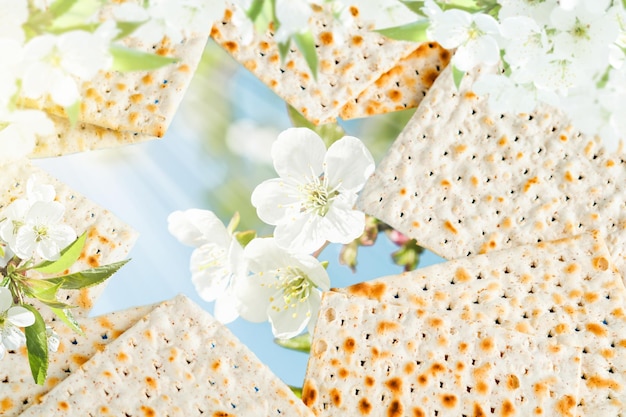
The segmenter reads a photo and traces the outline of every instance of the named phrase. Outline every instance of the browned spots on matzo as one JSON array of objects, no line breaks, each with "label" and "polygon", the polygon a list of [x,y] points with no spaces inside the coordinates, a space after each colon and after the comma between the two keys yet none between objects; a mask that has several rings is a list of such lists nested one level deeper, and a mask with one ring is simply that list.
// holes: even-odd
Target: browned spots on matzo
[{"label": "browned spots on matzo", "polygon": [[617,381],[602,377],[598,375],[593,375],[595,376],[588,377],[586,381],[587,386],[593,389],[602,389],[607,388],[611,389],[615,391],[620,391],[622,388],[620,384]]},{"label": "browned spots on matzo", "polygon": [[478,403],[474,403],[473,410],[473,416],[471,417],[486,417],[486,415],[482,408]]},{"label": "browned spots on matzo", "polygon": [[576,400],[572,396],[566,395],[557,402],[556,407],[558,414],[564,416],[573,416],[572,410],[576,405]]},{"label": "browned spots on matzo", "polygon": [[386,285],[383,283],[377,283],[371,284],[363,282],[348,287],[348,293],[359,296],[364,296],[368,298],[374,298],[380,301],[386,289]]},{"label": "browned spots on matzo", "polygon": [[444,407],[449,408],[454,408],[457,404],[458,399],[455,395],[451,394],[445,394],[441,395],[441,402]]},{"label": "browned spots on matzo", "polygon": [[350,354],[354,352],[356,349],[356,342],[354,338],[350,337],[348,337],[344,342],[343,346],[345,351]]},{"label": "browned spots on matzo", "polygon": [[593,334],[598,337],[606,337],[608,333],[606,329],[603,325],[596,323],[589,323],[586,325],[586,329]]},{"label": "browned spots on matzo", "polygon": [[510,373],[507,377],[506,385],[509,390],[513,390],[518,389],[520,385],[519,380],[517,376]]},{"label": "browned spots on matzo", "polygon": [[422,408],[418,407],[414,407],[412,411],[413,412],[412,417],[426,417],[426,415]]},{"label": "browned spots on matzo", "polygon": [[514,415],[515,415],[515,410],[516,412],[514,405],[508,400],[503,401],[501,417],[510,417]]},{"label": "browned spots on matzo", "polygon": [[399,328],[399,326],[397,323],[388,321],[381,321],[377,326],[377,333],[379,334],[383,334],[389,331],[391,331],[395,330]]},{"label": "browned spots on matzo", "polygon": [[540,182],[538,177],[533,177],[527,181],[523,188],[523,190],[525,193],[529,191],[532,186],[539,183]]},{"label": "browned spots on matzo", "polygon": [[396,377],[385,381],[385,386],[393,393],[397,395],[401,394],[403,384],[401,379]]},{"label": "browned spots on matzo", "polygon": [[468,282],[471,280],[471,276],[466,269],[462,268],[458,268],[455,272],[455,282],[458,282],[463,283]]},{"label": "browned spots on matzo", "polygon": [[609,268],[609,264],[608,260],[604,257],[597,257],[593,259],[593,267],[600,270],[605,271]]},{"label": "browned spots on matzo", "polygon": [[444,228],[448,231],[454,234],[457,234],[458,232],[457,230],[450,221],[449,222],[448,220],[444,222]]},{"label": "browned spots on matzo", "polygon": [[403,416],[404,408],[402,404],[399,400],[395,399],[393,399],[387,410],[387,417],[401,417]]},{"label": "browned spots on matzo", "polygon": [[332,402],[334,406],[339,407],[341,406],[342,400],[341,392],[336,388],[332,388],[330,392],[330,397]]},{"label": "browned spots on matzo", "polygon": [[316,402],[318,393],[316,387],[315,389],[314,383],[310,380],[306,380],[303,387],[302,399],[305,404],[310,407]]},{"label": "browned spots on matzo", "polygon": [[371,412],[372,408],[371,404],[366,398],[362,398],[359,402],[359,410],[362,415],[367,415]]}]

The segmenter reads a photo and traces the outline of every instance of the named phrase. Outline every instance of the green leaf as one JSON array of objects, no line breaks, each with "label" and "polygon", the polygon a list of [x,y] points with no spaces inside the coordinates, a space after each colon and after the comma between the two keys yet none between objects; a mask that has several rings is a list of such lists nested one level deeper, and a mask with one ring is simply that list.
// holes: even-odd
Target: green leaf
[{"label": "green leaf", "polygon": [[253,0],[251,5],[249,9],[248,9],[246,13],[249,18],[252,22],[255,22],[260,15],[263,10],[263,8],[265,1],[263,0]]},{"label": "green leaf", "polygon": [[460,88],[460,85],[464,75],[465,75],[465,72],[458,69],[456,66],[452,65],[452,71],[454,83],[457,90]]},{"label": "green leaf", "polygon": [[290,385],[289,387],[292,392],[299,398],[302,399],[302,389],[301,387],[297,387],[293,386]]},{"label": "green leaf", "polygon": [[422,19],[420,20],[399,26],[382,29],[375,31],[391,39],[418,42],[423,42],[429,40],[426,33],[430,23],[427,19]]},{"label": "green leaf", "polygon": [[294,127],[305,127],[310,129],[317,133],[324,141],[326,146],[328,147],[333,143],[345,136],[345,131],[338,123],[330,123],[316,126],[301,115],[296,109],[289,105],[288,106],[288,115]]},{"label": "green leaf", "polygon": [[46,279],[27,279],[22,281],[29,286],[25,290],[26,295],[37,300],[51,308],[62,309],[66,309],[73,306],[57,301],[56,295],[61,286],[61,282],[52,282]]},{"label": "green leaf", "polygon": [[306,353],[310,353],[311,343],[311,336],[308,332],[299,336],[289,339],[274,339],[274,342],[278,345],[285,348]]},{"label": "green leaf", "polygon": [[117,21],[117,27],[119,31],[114,40],[119,40],[124,38],[128,36],[133,33],[136,29],[146,22],[121,22]]},{"label": "green leaf", "polygon": [[116,272],[130,260],[125,260],[123,261],[101,266],[70,274],[64,276],[46,279],[47,282],[60,283],[60,288],[64,289],[75,290],[86,288],[102,283]]},{"label": "green leaf", "polygon": [[[51,7],[52,14],[54,19],[50,28],[54,31],[58,31],[65,32],[74,28],[81,28],[90,32],[94,31],[99,27],[99,23],[87,23],[92,16],[100,10],[102,4],[100,0],[84,0],[67,2],[63,0],[57,0]],[[70,5],[66,4],[61,7],[63,10],[59,13],[52,10],[55,4],[60,2],[73,3]]]},{"label": "green leaf", "polygon": [[125,72],[132,71],[153,70],[177,62],[177,58],[166,57],[146,52],[144,52],[128,48],[118,45],[111,45],[110,52],[113,58],[113,62],[112,69],[118,71]]},{"label": "green leaf", "polygon": [[43,385],[46,379],[48,366],[48,349],[46,329],[45,323],[40,313],[34,307],[27,304],[20,305],[33,313],[35,317],[34,324],[25,328],[26,344],[31,372],[36,384]]},{"label": "green leaf", "polygon": [[289,42],[285,43],[278,43],[278,48],[281,61],[282,62],[284,62],[285,59],[290,50],[290,46]]},{"label": "green leaf", "polygon": [[56,19],[68,12],[79,0],[55,0],[50,6],[49,10]]},{"label": "green leaf", "polygon": [[308,66],[315,80],[317,80],[318,60],[317,51],[314,38],[310,30],[306,31],[295,34],[293,38],[299,50],[303,55]]},{"label": "green leaf", "polygon": [[82,103],[78,99],[75,103],[65,108],[70,124],[71,127],[74,127],[77,123],[79,119],[80,115],[80,104]]},{"label": "green leaf", "polygon": [[416,14],[422,15],[424,14],[422,10],[424,6],[425,2],[423,1],[400,0],[401,3]]},{"label": "green leaf", "polygon": [[249,231],[238,232],[234,234],[234,236],[241,246],[245,248],[249,242],[253,240],[256,236],[256,231],[252,230],[247,230]]},{"label": "green leaf", "polygon": [[85,335],[78,323],[74,318],[72,314],[70,309],[51,308],[52,311],[58,318],[75,332],[82,336]]},{"label": "green leaf", "polygon": [[81,254],[86,242],[87,233],[85,232],[66,248],[61,251],[59,259],[52,261],[45,261],[32,268],[34,270],[44,274],[56,274],[68,269],[77,261]]}]

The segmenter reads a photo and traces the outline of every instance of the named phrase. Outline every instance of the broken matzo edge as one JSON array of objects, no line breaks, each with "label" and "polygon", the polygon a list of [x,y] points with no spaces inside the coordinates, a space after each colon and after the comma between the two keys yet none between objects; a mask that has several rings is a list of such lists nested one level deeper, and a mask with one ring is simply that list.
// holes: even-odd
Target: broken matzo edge
[{"label": "broken matzo edge", "polygon": [[59,320],[49,323],[52,329],[58,336],[60,343],[56,352],[50,352],[47,378],[44,385],[37,385],[33,380],[25,346],[14,352],[9,352],[0,362],[0,414],[7,417],[17,416],[27,408],[39,402],[42,396],[77,369],[97,352],[103,349],[105,345],[111,342],[149,312],[153,307],[146,306],[133,308],[96,317],[81,320],[81,325],[84,335],[79,335]]},{"label": "broken matzo edge", "polygon": [[[310,121],[316,125],[335,121],[343,106],[350,100],[355,98],[382,75],[395,66],[397,62],[415,50],[415,43],[389,39],[360,24],[356,21],[348,27],[344,27],[334,18],[330,9],[331,5],[327,4],[323,6],[312,6],[314,11],[309,24],[316,43],[319,62],[319,66],[316,80],[313,76],[301,53],[293,46],[282,64],[277,45],[270,33],[260,34],[255,33],[251,43],[246,44],[242,41],[241,30],[232,19],[234,5],[227,11],[223,22],[217,22],[214,26],[211,35],[213,39],[263,82]],[[358,15],[358,11],[355,7],[354,12]],[[337,34],[341,34],[341,40]]]},{"label": "broken matzo edge", "polygon": [[24,417],[33,416],[79,415],[120,416],[168,415],[173,416],[312,416],[311,411],[224,326],[184,296],[178,296],[173,300],[163,303],[86,363],[46,395],[41,404],[32,407],[22,414]]},{"label": "broken matzo edge", "polygon": [[622,237],[626,221],[623,208],[625,166],[617,155],[603,154],[597,139],[576,132],[567,118],[556,109],[543,105],[531,114],[502,114],[489,109],[487,99],[479,97],[471,91],[472,82],[480,76],[479,69],[467,74],[458,91],[452,80],[451,70],[447,68],[436,81],[412,118],[366,184],[357,204],[362,210],[384,221],[408,236],[416,239],[419,244],[448,259],[453,259],[503,248],[566,237],[592,230],[601,230],[618,268],[626,277],[626,243]]},{"label": "broken matzo edge", "polygon": [[[0,167],[3,173],[0,177],[0,218],[5,207],[17,198],[26,198],[26,186],[29,178],[35,176],[39,182],[53,185],[56,191],[56,200],[65,206],[64,223],[74,228],[78,236],[85,232],[88,234],[85,246],[77,262],[67,272],[75,272],[121,261],[126,258],[137,237],[136,231],[109,212],[52,177],[26,160],[20,160]],[[77,307],[71,310],[75,317],[86,317],[96,300],[105,288],[106,282],[101,284],[79,290],[59,290],[59,301]],[[41,312],[47,322],[54,316],[44,307]]]},{"label": "broken matzo edge", "polygon": [[74,126],[71,126],[69,120],[60,116],[47,115],[53,121],[55,128],[55,134],[38,139],[35,147],[29,156],[32,158],[53,157],[80,152],[91,150],[110,148],[132,144],[154,139],[154,137],[137,133],[125,131],[117,131],[86,123],[78,123]]},{"label": "broken matzo edge", "polygon": [[434,42],[424,42],[409,55],[401,60],[391,69],[379,78],[356,97],[345,104],[340,113],[340,117],[345,120],[366,117],[396,111],[409,109],[417,107],[442,70],[448,65],[451,56],[450,52]]},{"label": "broken matzo edge", "polygon": [[442,417],[475,416],[574,416],[578,402],[577,391],[580,382],[581,348],[562,345],[555,339],[534,338],[530,335],[479,322],[468,324],[435,310],[420,311],[407,304],[401,306],[327,291],[324,295],[312,343],[312,350],[303,391],[303,401],[319,416],[437,416]]},{"label": "broken matzo edge", "polygon": [[479,323],[489,328],[499,327],[520,332],[560,344],[582,348],[582,370],[578,409],[583,416],[619,416],[626,406],[626,290],[619,275],[610,259],[610,255],[598,233],[593,233],[556,241],[523,246],[455,260],[395,276],[385,277],[339,290],[353,295],[390,303],[409,306],[421,314],[425,312],[437,312],[443,317],[452,317],[464,324],[471,325]]}]

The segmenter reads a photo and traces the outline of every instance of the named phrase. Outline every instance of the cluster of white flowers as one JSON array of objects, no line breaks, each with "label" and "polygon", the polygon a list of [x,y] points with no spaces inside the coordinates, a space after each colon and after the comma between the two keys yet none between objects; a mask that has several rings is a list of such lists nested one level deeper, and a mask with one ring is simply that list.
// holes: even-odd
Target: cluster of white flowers
[{"label": "cluster of white flowers", "polygon": [[[58,259],[61,251],[77,238],[75,230],[62,222],[65,208],[62,204],[54,200],[56,193],[52,185],[38,183],[35,178],[30,178],[27,183],[27,194],[25,199],[15,199],[0,215],[0,243],[6,243],[5,251],[14,255],[23,260],[37,258],[51,261]],[[9,259],[5,254],[5,262]]]},{"label": "cluster of white flowers", "polygon": [[522,113],[533,111],[538,100],[556,106],[565,111],[583,133],[600,135],[609,148],[614,148],[626,126],[626,111],[620,100],[626,91],[626,68],[623,64],[625,55],[626,14],[622,2],[603,0],[558,1],[502,0],[483,1],[492,12],[498,9],[497,16],[456,9],[443,9],[434,0],[427,0],[423,11],[430,21],[428,36],[448,49],[457,49],[451,63],[461,72],[469,71],[479,64],[488,65],[501,65],[504,73],[483,76],[474,86],[477,93],[490,95],[490,105],[504,112]]},{"label": "cluster of white flowers", "polygon": [[321,138],[311,130],[303,128],[293,128],[282,132],[272,146],[273,164],[280,178],[266,180],[253,191],[252,200],[262,220],[276,227],[272,238],[255,238],[244,247],[212,212],[194,209],[172,213],[168,220],[170,232],[181,242],[196,248],[191,257],[192,280],[200,296],[207,301],[216,301],[214,314],[221,322],[229,322],[240,316],[252,322],[270,321],[275,337],[290,338],[313,326],[320,303],[321,292],[330,288],[330,279],[324,267],[311,253],[322,248],[326,242],[348,243],[362,235],[365,225],[364,214],[353,209],[357,195],[374,169],[373,158],[365,146],[356,138],[347,136],[337,141],[327,150]]},{"label": "cluster of white flowers", "polygon": [[0,65],[0,163],[14,160],[28,154],[34,147],[37,139],[54,134],[54,125],[44,111],[23,109],[24,100],[50,100],[55,104],[68,109],[78,105],[80,101],[80,86],[82,82],[90,80],[100,71],[110,69],[113,63],[113,57],[109,50],[120,34],[118,22],[130,22],[138,26],[131,35],[149,44],[160,42],[165,35],[176,43],[192,31],[206,32],[213,22],[224,15],[225,0],[152,0],[143,2],[143,7],[136,4],[124,3],[113,7],[113,19],[100,20],[99,2],[73,2],[65,0],[57,0],[49,2],[38,0],[0,0],[0,45],[3,51],[3,61]]}]

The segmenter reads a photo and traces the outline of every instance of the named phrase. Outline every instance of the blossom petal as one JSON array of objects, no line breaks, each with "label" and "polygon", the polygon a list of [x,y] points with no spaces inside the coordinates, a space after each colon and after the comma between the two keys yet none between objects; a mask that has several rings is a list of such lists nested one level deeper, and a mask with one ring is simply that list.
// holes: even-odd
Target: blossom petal
[{"label": "blossom petal", "polygon": [[360,140],[354,137],[346,136],[331,145],[326,154],[324,161],[324,171],[331,187],[340,185],[342,190],[357,192],[361,189],[374,170],[374,160],[370,152]]},{"label": "blossom petal", "polygon": [[285,249],[306,253],[311,253],[318,249],[327,241],[327,237],[325,233],[328,229],[320,227],[324,218],[313,214],[309,215],[305,214],[293,217],[284,222],[277,225],[274,231],[274,237],[278,246]]},{"label": "blossom petal", "polygon": [[193,251],[190,261],[190,269],[192,273],[192,281],[200,297],[207,301],[213,301],[223,295],[229,283],[231,275],[231,271],[228,267],[228,261],[226,249],[220,246],[209,243],[198,248]]},{"label": "blossom petal", "polygon": [[281,296],[277,296],[268,311],[268,317],[272,327],[272,331],[275,337],[285,339],[297,336],[305,329],[311,317],[311,307],[308,300],[301,302],[296,302],[288,306],[285,303],[285,299]]},{"label": "blossom petal", "polygon": [[322,140],[316,133],[309,129],[305,128],[290,128],[280,133],[277,139],[272,146],[272,158],[274,162],[274,167],[279,176],[284,179],[293,178],[299,182],[303,182],[305,177],[318,176],[322,173],[324,156],[326,152],[326,148]]},{"label": "blossom petal", "polygon": [[251,203],[257,210],[257,214],[262,221],[271,225],[277,225],[283,218],[288,217],[288,213],[295,210],[298,211],[301,204],[299,198],[298,191],[293,181],[286,181],[282,179],[277,178],[263,181],[254,189],[251,198]]},{"label": "blossom petal", "polygon": [[0,287],[0,314],[2,314],[11,308],[13,299],[10,290],[4,287]]},{"label": "blossom petal", "polygon": [[235,287],[234,291],[239,302],[238,307],[239,315],[246,320],[251,322],[258,323],[268,320],[267,312],[271,301],[276,291],[276,289],[267,285],[262,285],[265,281],[262,276],[255,274],[239,281]]},{"label": "blossom petal", "polygon": [[2,342],[8,350],[14,350],[25,344],[26,339],[24,333],[15,326],[10,325],[2,329]]},{"label": "blossom petal", "polygon": [[32,325],[35,321],[35,317],[33,313],[27,309],[23,307],[19,306],[13,306],[8,311],[7,318],[9,322],[16,326],[21,327],[27,327]]},{"label": "blossom petal", "polygon": [[12,248],[13,252],[21,259],[29,259],[33,257],[36,251],[37,247],[37,242],[38,234],[31,228],[27,227],[23,227],[19,229],[19,230],[15,238],[15,242]]},{"label": "blossom petal", "polygon": [[45,202],[43,201],[37,201],[32,204],[27,215],[27,222],[40,225],[52,225],[58,223],[62,220],[65,210],[65,206],[56,201]]},{"label": "blossom petal", "polygon": [[337,210],[332,207],[320,223],[320,234],[323,234],[327,240],[332,242],[346,244],[359,237],[363,233],[365,226],[365,217],[364,213],[357,210]]},{"label": "blossom petal", "polygon": [[197,247],[207,243],[214,243],[223,247],[228,247],[232,239],[222,221],[211,211],[198,209],[191,209],[184,211],[175,211],[168,216],[168,231],[182,243],[190,246]]},{"label": "blossom petal", "polygon": [[225,295],[221,297],[216,299],[214,307],[214,317],[220,322],[224,324],[231,323],[239,317],[238,308],[238,300],[231,295]]},{"label": "blossom petal", "polygon": [[289,266],[291,262],[291,257],[287,252],[279,247],[274,238],[254,238],[244,249],[244,254],[249,263],[250,270],[255,273],[274,270],[281,267]]}]

